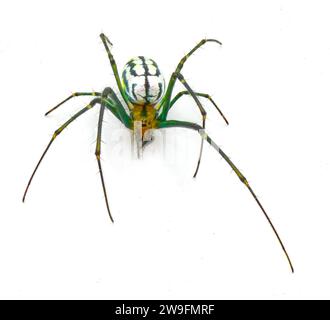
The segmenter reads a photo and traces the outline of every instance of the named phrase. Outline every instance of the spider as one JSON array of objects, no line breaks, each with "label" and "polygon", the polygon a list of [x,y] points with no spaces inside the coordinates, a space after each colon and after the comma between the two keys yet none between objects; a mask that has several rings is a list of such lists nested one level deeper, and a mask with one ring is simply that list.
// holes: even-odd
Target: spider
[{"label": "spider", "polygon": [[[100,105],[97,136],[95,153],[99,170],[107,210],[112,223],[113,219],[110,210],[100,158],[101,152],[101,140],[103,119],[105,110],[109,110],[125,127],[132,131],[137,138],[138,146],[138,153],[152,138],[147,138],[147,133],[154,129],[179,127],[193,130],[200,134],[201,138],[200,152],[195,172],[193,178],[197,175],[201,161],[204,139],[214,148],[233,170],[237,176],[249,191],[262,211],[280,244],[292,271],[294,271],[290,258],[278,233],[268,215],[245,177],[220,147],[205,133],[205,123],[207,114],[198,97],[208,98],[227,124],[229,123],[219,108],[208,94],[194,92],[181,73],[182,68],[189,57],[197,50],[207,42],[212,42],[222,45],[217,39],[203,39],[181,59],[171,77],[166,89],[165,81],[156,62],[149,58],[142,56],[136,57],[128,61],[123,70],[122,78],[120,78],[115,60],[110,49],[113,45],[103,32],[100,37],[107,53],[118,88],[123,100],[124,104],[120,101],[112,88],[107,87],[101,92],[75,92],[46,113],[46,116],[74,97],[83,96],[94,96],[90,103],[74,115],[56,130],[38,162],[28,182],[23,197],[24,202],[32,180],[39,166],[50,147],[59,134],[75,120],[96,105]],[[186,121],[172,120],[167,120],[168,113],[173,106],[183,95],[190,95],[194,100],[202,117],[202,125]],[[173,88],[178,79],[187,90],[179,92],[172,100]]]}]

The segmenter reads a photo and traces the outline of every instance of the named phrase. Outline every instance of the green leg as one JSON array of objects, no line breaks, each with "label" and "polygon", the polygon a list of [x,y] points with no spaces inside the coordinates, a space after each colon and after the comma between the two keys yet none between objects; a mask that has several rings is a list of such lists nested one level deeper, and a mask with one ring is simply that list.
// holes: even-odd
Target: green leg
[{"label": "green leg", "polygon": [[117,111],[117,109],[113,102],[108,99],[102,99],[102,103],[103,102],[105,107],[109,110],[110,110],[113,115],[121,122],[122,122],[122,120],[119,115]]},{"label": "green leg", "polygon": [[123,98],[127,105],[128,105],[129,109],[133,109],[133,106],[125,94],[121,81],[118,71],[118,69],[114,58],[110,50],[109,45],[112,46],[112,44],[108,38],[102,33],[101,32],[100,36],[105,48],[109,58],[110,62],[115,78],[118,88]]},{"label": "green leg", "polygon": [[24,202],[27,193],[30,185],[35,174],[39,166],[50,147],[53,142],[58,135],[72,122],[84,113],[95,106],[96,104],[101,102],[100,98],[95,98],[84,108],[78,112],[67,121],[60,127],[55,131],[50,141],[42,155],[35,168],[29,180],[26,188],[24,193],[22,201]]},{"label": "green leg", "polygon": [[186,61],[193,53],[207,42],[215,42],[219,44],[219,45],[223,45],[218,40],[212,39],[203,39],[186,55],[181,59],[170,79],[170,81],[165,94],[159,106],[157,107],[159,108],[163,107],[163,109],[161,115],[161,119],[162,121],[166,120],[167,116],[170,106],[171,97],[176,80],[183,67],[183,66]]},{"label": "green leg", "polygon": [[[107,89],[106,87],[107,93],[108,101],[105,106],[113,112],[110,108],[115,109],[117,116],[118,114],[119,119],[127,128],[132,129],[132,121],[130,117],[127,113],[124,107],[116,95],[112,88],[108,87]],[[110,104],[111,101],[111,106]]]},{"label": "green leg", "polygon": [[[214,106],[222,117],[228,126],[230,124],[220,109],[216,104],[209,94],[194,92],[196,96],[201,97],[207,98]],[[169,111],[175,103],[184,95],[189,95],[191,94],[187,91],[181,91],[174,97],[170,103],[170,106]]]},{"label": "green leg", "polygon": [[101,93],[97,92],[74,92],[68,97],[51,109],[47,112],[46,111],[45,116],[49,115],[50,113],[68,101],[72,98],[74,97],[83,96],[101,96]]},{"label": "green leg", "polygon": [[[116,98],[114,102],[110,100],[107,99],[107,96],[102,96],[102,102],[104,99],[107,108],[126,126],[127,126],[129,117],[126,112],[124,108],[121,104],[117,97]],[[72,94],[57,105],[47,112],[46,112],[45,116],[49,115],[49,114],[62,105],[74,97],[83,96],[96,96],[101,97],[101,93],[99,92],[74,92]],[[110,87],[107,92],[111,97],[112,99],[114,94],[114,92],[113,91]]]},{"label": "green leg", "polygon": [[[96,156],[100,174],[102,186],[106,204],[107,210],[110,218],[113,223],[114,221],[111,214],[105,185],[103,173],[101,163],[101,157],[100,159],[101,151],[101,141],[102,131],[103,119],[105,107],[105,102],[103,101],[102,100],[99,116],[98,126],[97,137],[95,154]],[[107,97],[109,89],[110,88],[106,88],[102,93],[102,97]]]},{"label": "green leg", "polygon": [[161,128],[179,127],[186,128],[198,131],[202,138],[206,140],[225,160],[228,164],[234,171],[242,183],[246,186],[262,211],[264,215],[269,223],[277,238],[287,259],[291,269],[292,273],[294,272],[293,266],[290,259],[288,254],[280,237],[268,215],[246,179],[241,172],[219,146],[207,135],[202,127],[196,124],[188,122],[182,121],[170,120],[168,121],[159,122],[158,127]]}]

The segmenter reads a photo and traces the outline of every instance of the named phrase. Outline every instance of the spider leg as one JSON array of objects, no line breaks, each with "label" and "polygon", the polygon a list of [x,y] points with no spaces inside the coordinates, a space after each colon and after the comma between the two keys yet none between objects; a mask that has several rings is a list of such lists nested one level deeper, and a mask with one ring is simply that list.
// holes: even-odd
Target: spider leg
[{"label": "spider leg", "polygon": [[[108,87],[102,92],[104,93],[106,89],[106,92],[107,96],[110,100],[109,102],[108,98],[106,101],[106,105],[105,106],[112,111],[111,108],[116,111],[118,119],[129,129],[133,128],[132,127],[132,121],[130,117],[127,113],[124,107],[120,101],[112,88]],[[111,105],[108,103],[110,103],[111,100]]]},{"label": "spider leg", "polygon": [[[101,139],[102,131],[103,119],[105,107],[105,102],[102,101],[100,109],[98,125],[97,136],[96,146],[95,155],[97,159],[98,166],[100,174],[102,186],[106,204],[107,210],[111,221],[114,222],[114,221],[111,214],[106,190],[104,178],[102,169],[100,156],[101,154]],[[106,97],[108,95],[109,91],[110,88],[106,88],[102,93],[102,97]]]},{"label": "spider leg", "polygon": [[68,125],[84,113],[95,106],[96,104],[101,102],[99,98],[95,98],[85,107],[78,112],[67,121],[60,127],[56,130],[55,131],[49,143],[44,151],[35,168],[29,180],[26,188],[22,200],[24,203],[26,195],[29,189],[29,187],[38,168],[44,157],[55,139]]},{"label": "spider leg", "polygon": [[[230,124],[220,109],[216,104],[212,98],[209,94],[194,92],[196,96],[201,97],[207,98],[213,105],[217,110],[224,120],[225,121],[228,126]],[[184,95],[189,95],[191,94],[187,91],[180,91],[172,100],[171,99],[169,111],[175,103]]]},{"label": "spider leg", "polygon": [[[179,73],[178,78],[186,88],[187,90],[188,91],[183,91],[178,93],[170,103],[170,107],[169,110],[177,100],[185,94],[187,95],[191,95],[194,99],[198,106],[201,112],[203,119],[203,128],[205,129],[206,112],[205,110],[199,101],[197,97],[197,96],[201,96],[206,98],[210,100],[215,107],[223,118],[227,125],[229,124],[227,120],[221,111],[210,96],[208,94],[198,93],[194,92],[189,86],[184,78],[181,74],[180,75]],[[199,168],[203,150],[203,145],[204,139],[202,139],[201,142],[199,157],[197,165],[195,172],[193,176],[195,178],[197,175]]]},{"label": "spider leg", "polygon": [[[188,84],[184,78],[181,74],[178,74],[178,78],[187,90],[190,95],[192,96],[196,103],[199,109],[202,116],[202,125],[203,129],[205,129],[205,125],[207,113],[194,92]],[[204,139],[202,138],[201,140],[200,151],[198,160],[194,175],[193,176],[194,179],[197,175],[199,168],[203,151]]]},{"label": "spider leg", "polygon": [[219,44],[220,45],[222,45],[221,42],[215,39],[203,39],[191,50],[181,59],[175,70],[172,74],[170,80],[170,81],[165,94],[161,102],[157,107],[159,110],[162,106],[163,108],[161,115],[161,119],[162,121],[166,120],[167,116],[170,106],[171,97],[176,80],[184,65],[184,64],[191,55],[198,49],[206,43],[209,42],[215,42]]},{"label": "spider leg", "polygon": [[133,107],[131,103],[125,94],[118,71],[118,69],[114,58],[110,50],[109,45],[112,46],[112,44],[108,38],[102,33],[101,32],[100,36],[105,48],[109,58],[110,62],[115,78],[118,88],[123,98],[127,105],[128,105],[129,109],[133,109]]},{"label": "spider leg", "polygon": [[270,218],[263,207],[250,185],[239,169],[235,165],[220,147],[207,135],[202,127],[197,124],[189,122],[173,120],[169,120],[167,121],[159,122],[158,128],[162,128],[179,127],[186,128],[198,131],[202,138],[206,140],[225,160],[228,164],[234,171],[240,180],[247,188],[259,206],[277,238],[286,257],[291,269],[292,273],[295,272],[289,256],[281,239],[277,231]]},{"label": "spider leg", "polygon": [[74,92],[68,97],[51,109],[45,113],[45,116],[49,115],[50,113],[68,101],[72,98],[74,97],[83,96],[101,96],[101,93],[97,92]]}]

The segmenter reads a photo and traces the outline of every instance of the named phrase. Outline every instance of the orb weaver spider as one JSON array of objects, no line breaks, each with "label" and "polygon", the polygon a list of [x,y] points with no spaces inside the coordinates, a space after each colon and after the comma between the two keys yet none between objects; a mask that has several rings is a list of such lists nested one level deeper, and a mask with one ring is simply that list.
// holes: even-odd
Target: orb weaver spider
[{"label": "orb weaver spider", "polygon": [[[199,48],[208,42],[214,42],[221,45],[220,41],[213,39],[203,39],[186,55],[182,58],[171,76],[168,86],[165,91],[165,81],[156,63],[151,59],[141,56],[132,59],[125,65],[121,81],[116,63],[110,49],[112,43],[102,32],[100,36],[107,53],[114,75],[116,83],[125,105],[120,101],[112,88],[106,87],[102,92],[75,92],[46,113],[46,116],[72,98],[80,96],[91,96],[95,97],[89,104],[74,115],[56,130],[38,162],[27,184],[23,197],[24,202],[32,180],[39,166],[50,147],[58,135],[71,123],[87,111],[91,109],[96,105],[100,105],[96,145],[95,153],[99,170],[107,210],[112,223],[113,219],[110,210],[100,158],[101,152],[101,140],[103,119],[105,110],[109,110],[125,127],[133,131],[136,136],[139,146],[138,151],[148,143],[147,133],[154,129],[179,127],[193,130],[198,132],[202,138],[197,166],[193,178],[197,175],[201,159],[204,140],[208,142],[225,160],[249,191],[262,211],[278,240],[290,266],[292,273],[294,270],[290,258],[278,233],[269,217],[247,180],[241,172],[224,152],[205,132],[206,112],[198,97],[208,98],[227,124],[229,123],[219,108],[208,94],[194,92],[181,73],[182,68],[189,57]],[[198,107],[202,117],[202,126],[191,122],[175,120],[167,120],[168,113],[173,106],[183,95],[191,95]],[[172,99],[173,90],[177,79],[181,82],[186,90],[180,92]]]}]

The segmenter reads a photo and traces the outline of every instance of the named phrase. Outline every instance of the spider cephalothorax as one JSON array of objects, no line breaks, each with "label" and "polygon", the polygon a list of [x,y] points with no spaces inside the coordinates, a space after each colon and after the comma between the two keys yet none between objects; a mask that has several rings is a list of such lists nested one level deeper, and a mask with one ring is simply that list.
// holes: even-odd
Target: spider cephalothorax
[{"label": "spider cephalothorax", "polygon": [[[228,125],[227,120],[212,99],[208,94],[195,92],[188,84],[181,73],[184,64],[195,51],[207,42],[221,43],[214,39],[203,39],[181,59],[171,77],[166,89],[165,82],[156,63],[151,59],[141,56],[132,59],[125,65],[121,81],[115,60],[110,49],[112,45],[108,38],[102,33],[101,38],[107,53],[113,71],[117,86],[125,104],[120,101],[112,88],[107,87],[101,92],[75,92],[45,114],[47,115],[72,98],[79,96],[95,96],[89,104],[74,115],[60,127],[54,133],[32,174],[25,190],[23,198],[23,203],[32,180],[41,162],[55,139],[69,124],[96,105],[100,106],[95,155],[97,159],[101,180],[107,208],[111,221],[113,221],[110,211],[101,163],[101,142],[103,119],[105,110],[110,112],[127,128],[134,131],[138,126],[140,137],[144,137],[146,130],[176,127],[186,128],[197,131],[201,136],[201,147],[197,165],[194,176],[195,178],[198,171],[205,139],[220,155],[232,169],[240,180],[247,188],[264,214],[273,230],[284,252],[293,273],[293,267],[285,248],[272,222],[246,179],[241,172],[223,151],[205,132],[206,112],[198,97],[208,98]],[[190,95],[194,100],[202,117],[202,126],[191,122],[167,119],[168,114],[173,105],[184,95]],[[181,91],[172,99],[173,90],[177,79],[185,86],[185,91]],[[141,149],[144,143],[140,143]]]},{"label": "spider cephalothorax", "polygon": [[156,118],[157,114],[156,110],[153,105],[148,104],[146,105],[134,105],[131,114],[132,119],[134,120],[133,123],[140,122],[141,122],[142,131],[141,133],[141,137],[143,140],[146,131],[152,129],[156,129],[157,127],[157,120]]}]

